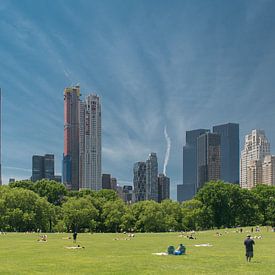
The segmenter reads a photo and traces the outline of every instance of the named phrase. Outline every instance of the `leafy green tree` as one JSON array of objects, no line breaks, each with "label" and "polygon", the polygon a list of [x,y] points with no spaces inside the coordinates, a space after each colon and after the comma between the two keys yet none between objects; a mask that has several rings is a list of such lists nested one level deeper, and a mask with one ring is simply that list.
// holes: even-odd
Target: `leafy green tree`
[{"label": "leafy green tree", "polygon": [[136,221],[135,227],[135,231],[146,232],[161,232],[165,231],[164,219],[164,215],[162,210],[160,204],[154,201],[142,201],[133,205],[133,213],[135,217]]},{"label": "leafy green tree", "polygon": [[49,202],[55,205],[60,205],[64,196],[67,194],[67,191],[64,185],[55,181],[44,179],[35,182],[33,191],[37,193],[38,195],[42,197],[46,197],[48,201]]},{"label": "leafy green tree", "polygon": [[6,230],[13,231],[28,231],[35,230],[38,228],[48,232],[49,228],[49,218],[51,214],[50,209],[50,205],[45,199],[40,197],[36,194],[33,191],[19,188],[0,188],[0,198],[2,207],[1,212],[1,217],[0,221],[1,227]]},{"label": "leafy green tree", "polygon": [[184,230],[195,230],[208,229],[212,227],[213,227],[213,219],[211,214],[207,208],[201,201],[194,199],[190,200],[189,200],[182,203],[182,217],[183,215],[182,224]]},{"label": "leafy green tree", "polygon": [[97,216],[98,216],[98,211],[94,206],[91,200],[91,198],[87,197],[78,198],[72,197],[71,197],[62,205],[64,216],[64,222],[68,230],[72,230],[83,231],[86,229],[92,231],[95,229]]},{"label": "leafy green tree", "polygon": [[182,226],[182,214],[181,207],[180,203],[172,201],[173,200],[163,200],[160,205],[163,213],[163,219],[165,231],[174,231],[181,230]]},{"label": "leafy green tree", "polygon": [[112,232],[117,232],[121,229],[122,219],[123,216],[126,212],[126,207],[125,203],[121,200],[116,200],[114,201],[108,201],[104,204],[103,208],[102,217],[104,221],[105,230],[103,231]]},{"label": "leafy green tree", "polygon": [[256,197],[257,203],[259,207],[260,212],[263,216],[263,224],[266,225],[271,225],[275,223],[274,207],[275,195],[275,186],[271,186],[262,184],[258,184],[256,187],[251,190],[252,194]]}]

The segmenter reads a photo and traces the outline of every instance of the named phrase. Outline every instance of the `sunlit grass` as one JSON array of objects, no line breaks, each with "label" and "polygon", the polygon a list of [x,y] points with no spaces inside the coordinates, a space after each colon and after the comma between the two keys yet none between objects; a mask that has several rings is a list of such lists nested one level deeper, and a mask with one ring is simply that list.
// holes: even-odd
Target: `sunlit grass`
[{"label": "sunlit grass", "polygon": [[[78,234],[77,244],[86,248],[80,249],[67,249],[66,247],[74,246],[72,239],[68,239],[69,234],[48,234],[48,242],[37,242],[38,234],[9,233],[5,235],[0,235],[0,274],[109,274],[275,274],[275,233],[267,231],[263,226],[261,232],[252,234],[264,237],[256,242],[253,260],[250,264],[246,262],[243,241],[247,233],[235,233],[234,229],[218,231],[223,235],[218,237],[215,231],[196,232],[196,239],[190,240],[184,237],[180,237],[180,233],[166,233],[136,234],[133,239],[124,234]],[[157,252],[165,252],[169,245],[178,246],[181,242],[187,247],[187,254],[182,256],[158,256],[151,254]],[[206,247],[197,247],[193,245],[208,243],[214,246]]]}]

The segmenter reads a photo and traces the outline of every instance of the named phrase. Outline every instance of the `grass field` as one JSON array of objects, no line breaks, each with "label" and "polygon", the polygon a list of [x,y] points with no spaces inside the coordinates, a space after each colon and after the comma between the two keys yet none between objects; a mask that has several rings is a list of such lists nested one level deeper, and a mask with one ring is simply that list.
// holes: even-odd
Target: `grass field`
[{"label": "grass field", "polygon": [[[216,236],[216,231],[206,231],[196,233],[197,239],[191,240],[181,237],[179,233],[167,233],[137,234],[129,240],[122,240],[128,237],[123,234],[78,234],[77,244],[86,247],[82,249],[67,249],[66,247],[74,246],[73,241],[67,238],[69,234],[48,234],[48,242],[37,242],[37,234],[9,233],[5,235],[0,235],[0,274],[275,274],[275,233],[267,232],[266,228],[262,228],[260,233],[253,233],[253,235],[262,235],[263,239],[255,240],[254,257],[250,264],[245,261],[243,241],[247,233],[235,233],[231,228],[226,235],[225,230],[220,230],[223,236]],[[181,242],[187,247],[187,254],[182,256],[158,256],[151,254],[157,252],[165,252],[169,245],[178,246]],[[213,247],[195,247],[194,244],[210,243]]]}]

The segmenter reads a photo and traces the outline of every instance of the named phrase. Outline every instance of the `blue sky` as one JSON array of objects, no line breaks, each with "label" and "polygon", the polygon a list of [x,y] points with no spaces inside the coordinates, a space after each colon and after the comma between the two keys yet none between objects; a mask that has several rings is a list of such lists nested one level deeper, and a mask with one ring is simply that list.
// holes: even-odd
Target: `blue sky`
[{"label": "blue sky", "polygon": [[65,87],[79,83],[83,95],[95,92],[101,96],[102,104],[103,150],[103,172],[111,173],[122,184],[132,181],[132,168],[134,162],[146,159],[150,152],[157,152],[160,172],[162,171],[166,148],[164,129],[165,125],[171,141],[171,152],[166,174],[171,177],[172,195],[175,199],[176,185],[182,182],[182,147],[185,142],[185,131],[198,128],[210,128],[214,125],[230,122],[240,122],[240,140],[243,145],[244,135],[255,128],[265,129],[273,150],[275,139],[275,76],[275,2],[267,0],[228,1],[212,0],[149,0],[121,0],[65,1],[27,0],[10,1],[0,0],[0,85],[3,94],[2,129],[2,168],[4,183],[10,178],[23,179],[31,176],[31,158],[33,154],[55,153],[56,171],[60,175],[63,149],[63,91]]}]

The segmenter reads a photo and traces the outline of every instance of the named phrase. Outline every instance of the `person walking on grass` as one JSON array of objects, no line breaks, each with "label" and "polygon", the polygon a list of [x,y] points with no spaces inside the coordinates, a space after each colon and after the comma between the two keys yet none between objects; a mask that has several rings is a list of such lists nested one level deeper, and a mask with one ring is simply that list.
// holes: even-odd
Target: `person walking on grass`
[{"label": "person walking on grass", "polygon": [[255,245],[255,244],[254,240],[250,238],[252,236],[248,235],[247,236],[247,237],[244,242],[244,243],[246,250],[246,259],[249,263],[251,260],[252,257],[253,259],[253,245]]}]

